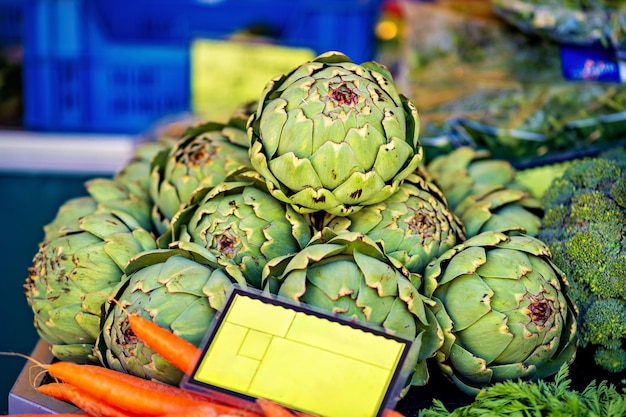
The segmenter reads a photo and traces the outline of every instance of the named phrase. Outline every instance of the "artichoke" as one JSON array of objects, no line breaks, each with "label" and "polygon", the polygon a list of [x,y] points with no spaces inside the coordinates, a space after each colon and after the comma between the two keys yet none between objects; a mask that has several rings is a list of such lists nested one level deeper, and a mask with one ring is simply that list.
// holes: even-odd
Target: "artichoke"
[{"label": "artichoke", "polygon": [[159,233],[165,233],[169,227],[171,220],[179,209],[187,203],[196,189],[204,187],[212,187],[222,182],[228,173],[241,167],[250,165],[247,146],[248,140],[245,131],[234,126],[213,122],[208,122],[199,126],[191,128],[178,140],[174,146],[161,152],[154,158],[150,184],[150,194],[154,202],[153,220]]},{"label": "artichoke", "polygon": [[476,150],[466,146],[458,148],[447,154],[438,156],[428,163],[425,170],[439,187],[445,196],[452,211],[460,220],[464,227],[466,237],[471,237],[486,231],[512,227],[522,227],[527,235],[538,236],[544,209],[540,200],[534,197],[529,189],[516,179],[517,170],[507,161],[492,158],[490,152],[485,150]]},{"label": "artichoke", "polygon": [[383,202],[368,206],[348,216],[337,216],[329,222],[328,227],[335,231],[344,230],[361,233],[380,243],[386,254],[394,258],[411,272],[421,274],[429,262],[465,239],[462,225],[457,217],[449,210],[445,198],[435,184],[416,174],[412,174],[406,179],[397,192]]},{"label": "artichoke", "polygon": [[[244,169],[233,173],[217,186],[198,190],[190,203],[177,214],[172,221],[172,241],[192,242],[209,250],[230,273],[244,280],[253,287],[260,289],[263,266],[271,259],[299,251],[311,240],[312,230],[305,217],[295,211],[288,205],[274,198],[267,190],[265,182],[254,170]],[[162,239],[159,244],[163,247],[166,241]]]},{"label": "artichoke", "polygon": [[527,191],[525,186],[516,181],[516,170],[508,161],[493,158],[489,151],[474,149],[468,146],[462,146],[446,154],[437,156],[426,164],[426,169],[432,179],[439,187],[446,197],[450,208],[454,211],[460,202],[468,196],[481,194],[488,190],[503,187],[509,189],[516,189]]},{"label": "artichoke", "polygon": [[[167,249],[159,249],[143,252],[129,262],[124,278],[114,292],[115,303],[108,303],[102,321],[102,329],[95,352],[103,366],[148,379],[156,380],[177,386],[183,376],[182,372],[148,347],[134,335],[128,324],[127,315],[136,312],[197,346],[201,343],[217,311],[222,309],[234,281],[215,261],[214,257],[200,246],[183,244]],[[238,282],[244,287],[245,282]]]},{"label": "artichoke", "polygon": [[419,117],[414,105],[404,96],[396,91],[391,74],[382,66],[374,62],[357,65],[344,55],[334,52],[328,52],[270,81],[262,92],[257,111],[248,122],[251,164],[266,179],[270,191],[277,199],[290,204],[300,213],[324,211],[337,215],[348,215],[364,206],[385,200],[397,190],[404,179],[417,168],[422,159],[422,149],[419,142]]},{"label": "artichoke", "polygon": [[444,333],[444,343],[436,355],[436,361],[443,372],[464,392],[474,395],[482,388],[499,381],[514,379],[533,380],[555,374],[561,365],[572,362],[577,348],[576,325],[577,310],[568,294],[569,285],[564,274],[552,263],[548,248],[542,241],[510,229],[505,231],[488,231],[475,236],[447,251],[427,267],[424,276],[424,295],[438,302],[434,312]]},{"label": "artichoke", "polygon": [[410,385],[424,385],[429,380],[426,359],[433,356],[442,343],[441,331],[430,308],[434,303],[419,292],[416,286],[420,286],[420,277],[408,271],[400,263],[385,255],[381,247],[365,235],[345,231],[337,234],[326,228],[320,233],[300,252],[271,260],[266,265],[263,276],[266,289],[288,299],[303,303],[346,318],[375,326],[398,336],[414,340],[419,346],[412,372]]},{"label": "artichoke", "polygon": [[148,203],[127,193],[127,189],[118,182],[105,179],[95,179],[85,184],[90,195],[69,200],[59,208],[55,219],[44,227],[45,235],[33,260],[25,286],[27,302],[34,312],[34,324],[41,338],[50,344],[54,356],[60,359],[81,362],[89,361],[94,343],[99,333],[101,308],[114,287],[121,281],[125,265],[131,257],[144,250],[157,248],[155,238],[147,228],[150,224],[150,212]]},{"label": "artichoke", "polygon": [[543,216],[543,205],[540,200],[532,196],[528,192],[516,189],[501,187],[495,187],[478,194],[468,196],[460,202],[454,211],[463,225],[467,237],[471,237],[486,231],[512,227],[521,227],[527,235],[536,237],[541,227],[541,220]]}]

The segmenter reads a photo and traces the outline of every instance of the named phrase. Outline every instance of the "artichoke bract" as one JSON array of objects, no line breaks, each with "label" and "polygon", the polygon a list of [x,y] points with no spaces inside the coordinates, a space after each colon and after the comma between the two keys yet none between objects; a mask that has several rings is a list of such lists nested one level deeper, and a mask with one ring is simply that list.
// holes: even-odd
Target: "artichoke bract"
[{"label": "artichoke bract", "polygon": [[416,174],[412,174],[406,179],[397,192],[383,202],[367,206],[355,213],[348,216],[336,216],[329,222],[328,227],[335,231],[347,230],[364,234],[381,244],[386,254],[394,258],[411,272],[421,274],[429,262],[465,239],[462,225],[458,218],[451,212],[444,197],[435,184]]},{"label": "artichoke bract", "polygon": [[248,151],[248,140],[245,131],[235,126],[214,122],[207,123],[188,129],[172,147],[159,153],[153,160],[150,184],[150,194],[154,202],[153,219],[159,233],[165,233],[169,227],[171,220],[179,209],[187,203],[196,189],[203,187],[212,187],[221,183],[228,174],[242,166],[250,166]]},{"label": "artichoke bract", "polygon": [[271,260],[266,266],[264,272],[265,288],[285,298],[303,303],[346,318],[381,328],[390,333],[415,341],[419,346],[411,367],[411,385],[425,385],[428,380],[427,358],[432,357],[443,342],[440,328],[429,306],[435,303],[418,292],[416,285],[420,285],[420,276],[411,273],[399,263],[386,256],[378,244],[366,236],[359,233],[349,232],[334,233],[328,228],[320,233],[300,252]]},{"label": "artichoke bract", "polygon": [[292,205],[298,212],[305,213],[324,211],[337,215],[347,215],[367,205],[383,201],[394,193],[406,177],[415,170],[422,160],[422,149],[418,140],[419,120],[417,111],[411,101],[397,91],[388,70],[373,61],[357,65],[346,56],[336,52],[328,52],[270,81],[262,93],[256,113],[252,115],[248,123],[251,165],[266,178],[271,193],[278,199]]},{"label": "artichoke bract", "polygon": [[140,251],[156,248],[156,241],[151,232],[145,228],[150,224],[149,203],[124,193],[125,188],[119,183],[104,179],[95,179],[86,184],[90,195],[70,200],[61,206],[54,220],[45,227],[45,237],[33,259],[25,286],[26,299],[34,314],[34,324],[40,337],[50,344],[53,355],[60,359],[78,362],[90,361],[93,345],[99,333],[101,308],[113,289],[121,280],[126,263]]},{"label": "artichoke bract", "polygon": [[[178,241],[195,243],[209,250],[230,273],[239,277],[255,288],[260,289],[263,267],[269,260],[301,250],[311,239],[312,229],[304,216],[296,212],[288,205],[276,199],[268,192],[265,182],[255,171],[244,168],[233,173],[220,184],[215,187],[198,190],[194,195],[191,202],[176,215],[172,221],[172,238],[174,242]],[[166,241],[162,240],[159,245],[164,246]]]},{"label": "artichoke bract", "polygon": [[573,362],[577,347],[576,324],[577,309],[568,295],[569,284],[564,274],[552,263],[547,245],[536,238],[519,233],[519,228],[500,231],[488,231],[475,236],[446,252],[426,268],[424,279],[424,295],[438,302],[434,310],[444,333],[444,344],[435,357],[441,370],[464,392],[475,396],[480,389],[496,382],[514,379],[533,380],[549,376],[557,372],[561,365]]},{"label": "artichoke bract", "polygon": [[[128,324],[128,314],[135,313],[147,318],[197,346],[201,343],[216,313],[222,310],[232,285],[236,281],[217,265],[214,257],[206,250],[197,246],[180,244],[168,249],[159,249],[143,252],[129,262],[125,275],[112,294],[117,301],[108,303],[102,321],[102,330],[97,342],[96,356],[104,366],[144,378],[156,380],[176,386],[183,376],[182,372],[148,347],[134,335]],[[242,287],[246,282],[238,282]]]}]

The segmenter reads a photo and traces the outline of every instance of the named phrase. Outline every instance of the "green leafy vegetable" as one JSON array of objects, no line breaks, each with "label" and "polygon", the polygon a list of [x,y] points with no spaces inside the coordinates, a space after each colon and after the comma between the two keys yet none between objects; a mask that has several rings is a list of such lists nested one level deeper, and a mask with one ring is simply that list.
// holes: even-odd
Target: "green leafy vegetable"
[{"label": "green leafy vegetable", "polygon": [[620,417],[626,415],[626,394],[619,392],[615,386],[604,380],[597,384],[594,380],[581,392],[571,389],[568,366],[563,364],[552,381],[542,379],[535,382],[526,382],[510,380],[497,383],[481,390],[472,403],[449,411],[441,401],[435,399],[431,408],[419,410],[419,417],[479,417],[504,416],[527,417],[535,416],[568,417],[576,416],[585,417]]}]

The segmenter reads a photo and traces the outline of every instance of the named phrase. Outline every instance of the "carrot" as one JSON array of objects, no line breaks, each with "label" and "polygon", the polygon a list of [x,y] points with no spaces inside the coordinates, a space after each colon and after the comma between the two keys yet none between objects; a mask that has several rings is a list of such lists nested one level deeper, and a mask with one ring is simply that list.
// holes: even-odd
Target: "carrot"
[{"label": "carrot", "polygon": [[210,405],[217,408],[220,413],[228,413],[244,417],[259,417],[258,413],[252,412],[188,397],[169,392],[163,392],[151,389],[136,383],[138,377],[123,377],[123,373],[95,365],[80,364],[64,361],[58,361],[43,367],[54,377],[62,381],[79,387],[95,397],[116,407],[138,415],[145,416],[165,415],[169,413],[177,412],[187,407],[202,405]]},{"label": "carrot", "polygon": [[404,417],[404,415],[397,411],[392,409],[387,409],[389,408],[383,410],[383,412],[382,417]]},{"label": "carrot", "polygon": [[54,382],[42,385],[37,388],[39,392],[59,400],[69,402],[73,404],[84,412],[93,417],[135,417],[136,415],[121,410],[89,394],[70,384]]},{"label": "carrot", "polygon": [[210,406],[204,405],[195,406],[184,408],[176,412],[169,413],[164,415],[158,417],[211,417],[226,416],[226,414],[218,414],[216,410]]},{"label": "carrot", "polygon": [[128,320],[132,330],[143,342],[173,365],[185,373],[190,374],[193,370],[195,362],[200,354],[200,349],[193,344],[153,322],[135,313],[128,316]]},{"label": "carrot", "polygon": [[[55,414],[54,417],[93,417],[83,414],[63,413],[59,414]],[[26,413],[28,414],[11,414],[10,417],[42,417],[42,414],[30,414]]]},{"label": "carrot", "polygon": [[257,398],[256,402],[261,408],[265,417],[295,417],[295,414],[285,407],[271,400],[264,398]]}]

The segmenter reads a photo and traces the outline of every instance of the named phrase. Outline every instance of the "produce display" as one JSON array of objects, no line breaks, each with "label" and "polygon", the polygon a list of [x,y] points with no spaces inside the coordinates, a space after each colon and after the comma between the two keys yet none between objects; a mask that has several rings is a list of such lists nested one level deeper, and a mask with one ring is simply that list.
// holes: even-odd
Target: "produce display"
[{"label": "produce display", "polygon": [[[626,127],[626,83],[591,81],[577,82],[564,79],[559,42],[534,30],[521,30],[520,26],[501,16],[500,9],[508,9],[530,25],[563,25],[563,37],[574,38],[572,33],[593,20],[585,17],[584,10],[612,20],[616,31],[594,31],[590,33],[610,36],[616,32],[623,32],[623,11],[613,12],[624,2],[563,0],[491,0],[483,7],[472,7],[470,12],[458,11],[466,1],[405,2],[407,20],[406,53],[403,59],[403,81],[420,113],[422,124],[421,141],[427,160],[460,146],[488,149],[494,157],[507,160],[519,169],[571,159],[594,153],[604,148],[625,143],[624,134]],[[576,18],[576,22],[560,21],[555,10],[563,9]],[[543,13],[532,13],[541,9]]]},{"label": "produce display", "polygon": [[618,0],[491,0],[495,10],[506,19],[526,31],[536,33],[556,41],[584,45],[602,44],[620,50],[626,46],[626,33],[623,26],[626,8],[623,2]]},{"label": "produce display", "polygon": [[140,145],[134,157],[111,179],[96,178],[86,184],[87,196],[66,202],[47,226],[25,286],[36,329],[59,361],[98,367],[136,378],[177,385],[187,369],[148,343],[132,328],[131,315],[146,318],[185,342],[198,347],[233,284],[262,290],[415,340],[417,348],[401,396],[429,385],[431,362],[461,390],[474,395],[495,383],[511,380],[532,381],[553,375],[574,360],[577,347],[577,308],[570,295],[568,277],[553,260],[546,244],[538,237],[543,211],[542,203],[516,177],[512,163],[466,146],[427,161],[419,139],[420,118],[413,102],[399,91],[388,69],[375,61],[357,64],[339,52],[327,52],[268,82],[258,101],[243,104],[228,122],[197,121],[179,136]]}]

